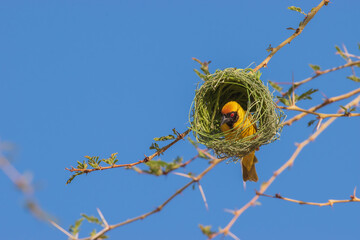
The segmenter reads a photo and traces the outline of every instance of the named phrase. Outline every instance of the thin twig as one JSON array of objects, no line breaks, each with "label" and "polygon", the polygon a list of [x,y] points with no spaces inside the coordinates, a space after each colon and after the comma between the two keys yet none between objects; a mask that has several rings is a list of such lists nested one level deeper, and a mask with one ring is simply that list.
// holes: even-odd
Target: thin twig
[{"label": "thin twig", "polygon": [[351,117],[360,116],[360,113],[347,113],[339,114],[341,113],[334,114],[330,114],[320,113],[308,110],[303,109],[295,105],[291,106],[286,106],[288,107],[279,106],[280,109],[290,110],[297,111],[309,114],[316,115],[320,118],[325,119],[323,118],[336,117]]},{"label": "thin twig", "polygon": [[317,74],[313,76],[305,79],[301,81],[295,82],[294,84],[296,88],[303,84],[308,82],[322,75],[335,71],[348,67],[352,67],[360,64],[360,59],[359,61],[349,62],[343,65],[329,69],[321,71],[319,70],[314,73]]},{"label": "thin twig", "polygon": [[58,229],[66,235],[71,239],[77,239],[77,238],[68,232],[56,223],[54,221],[50,220],[49,221],[52,225]]},{"label": "thin twig", "polygon": [[174,172],[173,174],[187,178],[193,179],[192,178],[190,175],[178,172]]},{"label": "thin twig", "polygon": [[308,13],[304,19],[299,25],[299,26],[296,30],[291,36],[276,47],[271,49],[271,52],[266,59],[257,66],[256,66],[254,70],[255,72],[264,67],[266,67],[271,58],[275,55],[274,54],[287,44],[288,44],[296,37],[301,34],[303,30],[305,27],[316,14],[323,6],[328,4],[329,2],[329,0],[322,0],[320,4],[316,7],[315,7]]},{"label": "thin twig", "polygon": [[234,239],[235,240],[240,240],[238,237],[231,232],[229,230],[228,235]]},{"label": "thin twig", "polygon": [[[346,53],[342,52],[341,54],[345,55],[345,56],[354,58],[359,59],[360,59],[360,56],[354,55],[355,54]],[[337,52],[334,54],[341,55],[339,54],[341,53]]]},{"label": "thin twig", "polygon": [[[309,109],[306,111],[313,112],[329,104],[342,100],[346,99],[350,97],[359,93],[360,93],[360,88],[359,88],[345,94],[330,98],[327,99],[322,103]],[[305,112],[303,112],[284,122],[283,125],[288,125],[288,126],[292,125],[292,123],[301,119],[307,115],[309,114]]]},{"label": "thin twig", "polygon": [[132,167],[136,165],[150,161],[155,157],[158,156],[163,153],[172,146],[180,140],[184,138],[191,130],[190,128],[183,133],[182,134],[178,134],[177,138],[172,142],[150,156],[145,156],[145,158],[136,162],[127,164],[116,164],[109,166],[105,167],[101,167],[89,169],[82,169],[71,167],[70,169],[68,168],[64,168],[67,170],[71,172],[80,172],[89,173],[94,171],[110,169],[122,167]]},{"label": "thin twig", "polygon": [[205,194],[201,185],[200,182],[196,182],[198,183],[199,190],[201,194],[203,200],[207,211],[208,210],[209,210]]},{"label": "thin twig", "polygon": [[[193,157],[187,161],[181,164],[180,163],[178,168],[174,168],[166,170],[162,170],[162,174],[160,175],[167,175],[175,170],[179,169],[180,168],[184,168],[191,163],[191,162],[200,157],[200,154],[197,154],[197,155]],[[135,167],[131,168],[138,173],[143,174],[148,174],[152,175],[153,174],[146,171],[140,169],[140,168]],[[201,153],[205,153],[210,150],[208,149],[203,149],[197,150],[203,152]],[[177,172],[173,174],[180,175],[182,175],[181,174]],[[189,178],[191,178],[190,176]]]},{"label": "thin twig", "polygon": [[303,205],[309,205],[322,207],[323,206],[331,206],[331,207],[335,204],[340,203],[359,202],[360,202],[360,199],[355,195],[355,191],[354,190],[354,194],[350,196],[350,199],[342,200],[338,200],[330,199],[326,202],[322,203],[312,202],[307,202],[299,200],[289,198],[281,196],[280,194],[275,194],[274,196],[262,193],[257,193],[258,195],[267,197],[280,199],[291,202],[296,203]]},{"label": "thin twig", "polygon": [[101,219],[105,226],[106,227],[110,226],[109,225],[103,215],[99,208],[97,208],[97,211]]}]

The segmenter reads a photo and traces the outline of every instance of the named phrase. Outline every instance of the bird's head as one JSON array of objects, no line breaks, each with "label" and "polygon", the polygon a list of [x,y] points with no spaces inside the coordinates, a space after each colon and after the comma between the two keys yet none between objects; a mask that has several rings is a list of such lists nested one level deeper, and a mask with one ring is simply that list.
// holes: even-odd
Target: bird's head
[{"label": "bird's head", "polygon": [[227,130],[232,129],[234,125],[238,120],[239,119],[239,115],[238,110],[242,108],[241,107],[238,103],[234,101],[230,101],[224,105],[221,111],[222,116],[221,121],[220,127],[223,132]]}]

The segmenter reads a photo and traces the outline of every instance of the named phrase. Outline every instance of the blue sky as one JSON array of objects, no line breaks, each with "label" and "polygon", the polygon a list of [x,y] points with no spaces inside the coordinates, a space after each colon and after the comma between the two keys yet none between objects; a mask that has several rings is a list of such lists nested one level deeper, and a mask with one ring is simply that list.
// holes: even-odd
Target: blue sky
[{"label": "blue sky", "polygon": [[[199,65],[190,59],[196,57],[202,60],[212,60],[210,71],[231,67],[244,68],[255,62],[260,63],[267,55],[266,48],[270,45],[275,46],[292,34],[286,27],[296,27],[303,15],[287,10],[287,6],[296,5],[306,12],[317,5],[319,1],[162,1],[39,1],[3,1],[0,5],[0,99],[1,103],[0,140],[13,143],[17,148],[12,154],[12,163],[18,170],[32,175],[38,201],[65,229],[83,214],[96,215],[96,207],[100,208],[110,223],[116,223],[152,210],[188,181],[180,176],[153,177],[122,169],[109,170],[78,177],[69,185],[64,185],[70,174],[64,168],[74,165],[86,155],[106,157],[115,152],[119,152],[119,161],[125,163],[136,161],[152,153],[149,149],[154,137],[170,134],[173,127],[182,132],[188,127],[188,114],[198,79],[193,70]],[[199,191],[189,189],[172,201],[163,211],[144,220],[110,231],[109,236],[113,239],[205,239],[197,224],[212,225],[214,229],[225,226],[232,216],[223,210],[240,208],[254,195],[254,190],[290,157],[295,148],[294,143],[304,141],[312,132],[313,128],[307,128],[308,118],[284,129],[280,140],[257,151],[259,183],[249,183],[243,190],[240,165],[222,164],[209,173],[201,182],[208,200],[209,212],[205,209]],[[337,120],[299,155],[293,168],[284,172],[267,191],[306,201],[323,201],[348,198],[356,185],[360,187],[360,155],[358,151],[360,127],[359,118],[343,118]],[[345,44],[351,53],[360,54],[357,45],[360,38],[358,19],[359,1],[333,1],[319,12],[299,37],[275,55],[262,75],[262,81],[290,82],[293,74],[296,82],[314,74],[307,64],[318,64],[324,69],[344,64],[343,60],[335,54],[334,46]],[[261,205],[245,211],[231,231],[242,240],[271,238],[284,239],[330,239],[359,238],[359,206],[355,203],[324,207],[302,206],[274,199],[260,198]],[[0,208],[3,216],[0,221],[3,239],[65,239],[65,235],[48,224],[34,219],[24,207],[24,199],[4,175],[0,174],[1,185]],[[321,103],[324,94],[329,97],[339,95],[358,88],[359,84],[345,78],[352,74],[349,68],[319,78],[299,89],[320,88],[313,101],[299,103],[304,108]],[[165,161],[171,161],[177,156],[183,156],[186,161],[197,153],[190,144],[184,140],[160,158]],[[183,171],[200,172],[207,166],[206,160],[200,159]],[[87,236],[94,226],[84,225],[80,234],[81,238]],[[337,111],[339,105],[346,105],[344,101],[322,110],[331,113]]]}]

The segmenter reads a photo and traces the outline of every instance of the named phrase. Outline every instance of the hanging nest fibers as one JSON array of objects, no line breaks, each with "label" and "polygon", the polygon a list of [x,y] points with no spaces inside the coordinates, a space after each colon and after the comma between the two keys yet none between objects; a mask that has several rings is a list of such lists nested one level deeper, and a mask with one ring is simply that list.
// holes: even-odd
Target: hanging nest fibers
[{"label": "hanging nest fibers", "polygon": [[[214,150],[219,157],[229,157],[236,161],[242,157],[255,150],[262,145],[270,143],[279,138],[282,127],[281,123],[284,120],[285,116],[281,110],[277,108],[272,95],[267,87],[260,81],[260,72],[253,72],[252,69],[244,69],[228,68],[223,70],[218,70],[214,73],[205,75],[199,74],[201,78],[205,81],[201,86],[197,88],[191,111],[190,121],[192,130],[197,141]],[[221,113],[221,109],[228,101],[235,101],[240,104],[246,112],[245,116],[250,119],[256,125],[257,131],[255,134],[244,138],[236,137],[225,139],[225,134],[220,131]],[[231,130],[232,134],[240,135],[245,129],[243,127],[239,127]]]}]

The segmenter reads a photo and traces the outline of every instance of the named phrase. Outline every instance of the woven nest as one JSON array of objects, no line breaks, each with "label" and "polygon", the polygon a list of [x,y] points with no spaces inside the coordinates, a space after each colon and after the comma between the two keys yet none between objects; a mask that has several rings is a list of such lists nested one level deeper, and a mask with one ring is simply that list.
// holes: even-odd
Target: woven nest
[{"label": "woven nest", "polygon": [[[284,119],[284,115],[282,111],[277,108],[272,95],[267,86],[264,85],[260,79],[260,72],[253,73],[251,69],[242,69],[228,68],[224,70],[218,70],[213,74],[209,74],[203,77],[204,83],[197,89],[193,103],[190,118],[191,128],[197,141],[214,150],[219,157],[229,157],[237,160],[242,157],[253,151],[262,145],[270,143],[279,138],[281,129],[281,124]],[[235,101],[239,103],[246,112],[246,116],[256,125],[257,131],[255,134],[244,138],[225,139],[225,135],[220,131],[221,111],[222,107],[229,101]],[[232,130],[232,134],[239,134],[244,130],[242,127]]]}]

